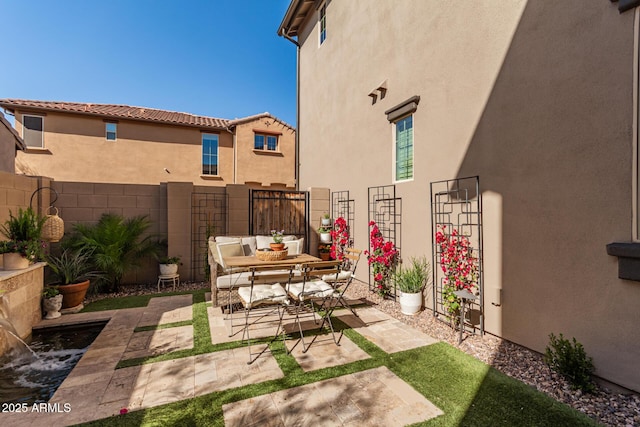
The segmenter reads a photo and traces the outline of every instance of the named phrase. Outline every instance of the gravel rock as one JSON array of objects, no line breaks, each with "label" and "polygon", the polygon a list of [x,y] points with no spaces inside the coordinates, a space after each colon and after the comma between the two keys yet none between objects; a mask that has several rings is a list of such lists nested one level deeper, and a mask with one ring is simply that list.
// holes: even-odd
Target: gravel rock
[{"label": "gravel rock", "polygon": [[626,394],[617,393],[599,385],[593,394],[584,394],[580,391],[572,390],[571,385],[561,376],[549,368],[544,362],[541,354],[490,334],[480,335],[464,334],[462,343],[458,344],[459,335],[447,324],[435,318],[430,310],[424,310],[413,316],[401,314],[399,304],[392,300],[384,299],[369,290],[366,283],[354,281],[347,292],[348,298],[366,300],[378,309],[403,322],[433,337],[446,342],[488,364],[505,374],[529,385],[561,402],[569,405],[600,423],[609,426],[640,426],[640,396],[632,393]]}]

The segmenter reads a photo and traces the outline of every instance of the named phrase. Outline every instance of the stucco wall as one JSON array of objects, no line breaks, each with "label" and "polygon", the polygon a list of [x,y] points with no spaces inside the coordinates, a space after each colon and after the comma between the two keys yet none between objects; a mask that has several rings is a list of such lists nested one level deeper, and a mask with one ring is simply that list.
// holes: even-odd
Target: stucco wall
[{"label": "stucco wall", "polygon": [[[294,140],[295,131],[273,119],[263,118],[239,124],[237,130],[243,144],[236,153],[233,135],[229,132],[127,120],[119,120],[117,126],[117,140],[108,142],[105,137],[105,122],[103,118],[84,115],[49,112],[44,116],[44,149],[30,149],[26,152],[20,152],[16,159],[16,171],[24,174],[49,176],[59,181],[104,183],[153,184],[170,181],[191,182],[195,185],[221,186],[249,181],[258,186],[265,185],[294,186],[295,164]],[[282,133],[279,156],[262,156],[253,154],[253,128],[274,129]],[[202,175],[202,133],[219,134],[218,176]],[[22,134],[22,114],[38,114],[20,110],[16,112],[16,130]],[[270,128],[264,123],[269,122]]]},{"label": "stucco wall", "polygon": [[[328,187],[335,191],[348,190],[355,201],[355,245],[367,249],[367,187],[392,184],[392,127],[383,112],[416,94],[421,97],[414,119],[414,180],[396,184],[397,195],[402,198],[402,256],[431,255],[429,182],[479,174],[484,201],[485,299],[486,330],[542,353],[551,332],[577,337],[595,361],[598,376],[640,391],[640,374],[635,363],[640,344],[635,336],[640,284],[617,279],[616,259],[606,255],[605,244],[632,239],[633,14],[619,14],[615,4],[574,0],[564,2],[488,1],[459,4],[430,0],[403,2],[380,0],[375,3],[334,1],[327,6],[327,41],[318,46],[316,16],[312,16],[300,37],[300,187]],[[387,93],[373,103],[369,93],[385,81]],[[331,166],[318,162],[320,153],[332,153]]]}]

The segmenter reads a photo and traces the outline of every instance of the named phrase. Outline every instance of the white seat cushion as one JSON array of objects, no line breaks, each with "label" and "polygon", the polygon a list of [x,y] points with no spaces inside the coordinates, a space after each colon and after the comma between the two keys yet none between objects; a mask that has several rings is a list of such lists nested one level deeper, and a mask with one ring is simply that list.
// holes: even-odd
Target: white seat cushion
[{"label": "white seat cushion", "polygon": [[[251,272],[245,271],[246,272],[241,272],[218,276],[216,280],[216,287],[219,289],[228,289],[231,287],[245,287],[251,285]],[[278,276],[289,273],[289,270],[272,270],[270,271],[264,271],[256,273],[257,278],[256,281],[261,282],[265,282],[274,281],[269,279],[269,276]],[[294,270],[292,280],[300,280],[302,277],[302,273],[298,270]]]},{"label": "white seat cushion", "polygon": [[270,303],[281,303],[288,304],[288,296],[285,290],[279,283],[268,285],[255,285],[252,287],[243,287],[238,289],[238,294],[246,308],[254,307],[259,304]]},{"label": "white seat cushion", "polygon": [[322,298],[330,295],[334,292],[334,288],[324,281],[318,280],[319,281],[292,283],[287,286],[287,291],[298,300],[304,300],[307,298]]},{"label": "white seat cushion", "polygon": [[322,280],[328,282],[341,281],[345,281],[352,277],[352,272],[347,270],[347,271],[343,270],[343,271],[338,272],[337,279],[335,274],[329,274],[322,276]]}]

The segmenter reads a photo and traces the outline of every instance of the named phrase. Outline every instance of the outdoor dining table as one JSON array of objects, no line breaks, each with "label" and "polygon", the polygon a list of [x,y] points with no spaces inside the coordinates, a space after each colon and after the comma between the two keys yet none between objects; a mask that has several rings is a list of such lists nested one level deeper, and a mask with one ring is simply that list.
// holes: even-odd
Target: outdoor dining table
[{"label": "outdoor dining table", "polygon": [[252,267],[269,266],[276,266],[289,267],[293,265],[303,264],[313,262],[321,261],[321,259],[311,255],[304,253],[303,254],[289,255],[285,258],[281,260],[270,260],[266,261],[258,259],[255,255],[247,256],[234,256],[224,257],[225,264],[232,269],[248,269]]},{"label": "outdoor dining table", "polygon": [[[224,257],[224,262],[230,269],[230,273],[234,273],[234,270],[239,271],[246,271],[252,268],[262,267],[266,266],[283,267],[283,269],[289,269],[293,266],[322,261],[321,259],[305,253],[301,254],[289,255],[283,259],[279,260],[260,260],[255,255],[247,256],[232,256]],[[233,336],[233,311],[231,301],[229,299],[229,315],[228,320],[230,320],[229,331],[229,336]],[[236,288],[246,285],[233,285],[233,274],[229,274],[230,285],[229,292]]]}]

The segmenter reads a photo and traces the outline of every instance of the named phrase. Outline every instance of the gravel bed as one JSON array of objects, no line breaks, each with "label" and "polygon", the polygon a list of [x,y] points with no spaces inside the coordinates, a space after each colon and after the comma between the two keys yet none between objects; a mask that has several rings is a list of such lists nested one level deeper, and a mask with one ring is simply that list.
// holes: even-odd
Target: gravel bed
[{"label": "gravel bed", "polygon": [[640,396],[632,393],[626,394],[618,393],[598,385],[597,391],[592,394],[584,394],[579,391],[574,391],[566,380],[551,370],[544,362],[541,354],[500,338],[487,334],[482,337],[470,334],[464,335],[462,343],[458,344],[459,334],[447,325],[434,317],[431,311],[424,310],[415,315],[405,315],[400,312],[399,303],[383,299],[375,293],[370,292],[367,284],[354,281],[347,292],[348,298],[363,299],[373,304],[376,308],[405,323],[435,338],[448,343],[492,366],[505,374],[534,387],[559,401],[563,402],[584,413],[601,424],[611,426],[640,426]]},{"label": "gravel bed", "polygon": [[[405,315],[400,312],[399,304],[391,300],[386,300],[369,291],[367,284],[354,280],[347,293],[347,298],[365,300],[387,314],[435,338],[448,343],[492,366],[505,374],[529,385],[561,402],[565,403],[582,412],[603,425],[612,426],[640,426],[640,395],[632,393],[622,394],[599,385],[594,393],[586,394],[573,390],[568,382],[551,370],[544,362],[541,354],[489,334],[482,336],[468,334],[463,337],[462,343],[458,344],[458,334],[446,324],[436,319],[428,309],[411,316]],[[122,296],[141,295],[158,292],[156,284],[122,286],[120,293],[112,294],[101,294],[89,295],[86,300],[90,302],[101,299]],[[179,291],[189,290],[209,289],[209,282],[195,282],[193,283],[180,283]]]}]

